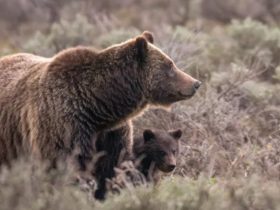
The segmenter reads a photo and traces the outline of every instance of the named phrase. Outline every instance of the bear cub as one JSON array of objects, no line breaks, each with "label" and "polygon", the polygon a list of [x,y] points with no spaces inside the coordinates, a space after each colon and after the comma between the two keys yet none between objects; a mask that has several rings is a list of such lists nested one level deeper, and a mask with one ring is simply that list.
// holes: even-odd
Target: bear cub
[{"label": "bear cub", "polygon": [[156,183],[158,181],[160,172],[168,173],[173,171],[176,166],[177,157],[179,152],[179,147],[180,139],[182,135],[182,131],[179,129],[170,131],[156,130],[150,130],[148,129],[143,132],[143,136],[134,139],[134,144],[133,149],[134,155],[136,159],[135,163],[135,167],[143,174],[148,182],[152,181]]}]

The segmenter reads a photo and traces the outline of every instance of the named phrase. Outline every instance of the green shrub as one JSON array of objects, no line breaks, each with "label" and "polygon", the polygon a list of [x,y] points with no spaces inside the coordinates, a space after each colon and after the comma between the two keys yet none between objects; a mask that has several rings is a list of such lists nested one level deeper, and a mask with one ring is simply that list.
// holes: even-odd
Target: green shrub
[{"label": "green shrub", "polygon": [[264,75],[267,80],[271,80],[275,72],[275,68],[279,65],[280,49],[280,29],[271,27],[263,24],[259,22],[254,21],[250,19],[246,19],[245,21],[233,21],[232,25],[228,26],[228,31],[229,35],[235,40],[236,44],[232,51],[235,55],[236,59],[242,60],[249,62],[258,62],[259,64],[258,68],[264,71]]},{"label": "green shrub", "polygon": [[68,172],[70,172],[65,167],[53,172],[46,173],[46,169],[45,165],[39,162],[32,162],[29,160],[21,160],[14,163],[12,169],[2,168],[0,175],[0,196],[1,210],[16,210],[55,209],[59,210],[70,209],[93,209],[93,203],[89,202],[86,194],[76,187],[70,185],[71,177]]},{"label": "green shrub", "polygon": [[0,176],[0,194],[1,210],[34,210],[53,209],[60,210],[83,209],[126,210],[132,209],[139,210],[145,209],[148,210],[160,209],[164,210],[183,209],[193,210],[202,209],[215,209],[219,210],[230,209],[240,210],[245,209],[279,209],[280,205],[279,201],[280,187],[278,182],[270,181],[265,181],[260,177],[254,176],[246,178],[209,179],[201,176],[196,181],[185,177],[171,177],[163,179],[157,187],[147,186],[125,189],[121,191],[120,195],[109,195],[108,199],[103,203],[97,202],[90,198],[87,194],[77,187],[72,186],[69,181],[69,171],[62,169],[47,173],[41,164],[28,161],[17,161],[11,170],[2,169]]},{"label": "green shrub", "polygon": [[107,47],[113,44],[119,43],[137,35],[141,33],[135,29],[130,29],[130,30],[119,28],[112,23],[107,27],[101,22],[90,23],[86,17],[79,15],[77,15],[74,21],[62,20],[58,23],[52,24],[48,33],[44,34],[41,32],[36,32],[27,42],[22,45],[23,50],[29,52],[45,56],[51,56],[60,51],[67,48],[76,46],[81,45],[88,46],[103,47],[101,48]]},{"label": "green shrub", "polygon": [[23,44],[22,48],[26,51],[44,56],[51,56],[56,53],[68,47],[79,45],[91,45],[96,36],[96,31],[94,27],[88,21],[84,16],[77,15],[75,20],[73,22],[71,21],[62,20],[58,23],[54,23],[50,28],[49,33],[45,34],[41,32],[36,32],[33,37],[30,38],[27,42]]}]

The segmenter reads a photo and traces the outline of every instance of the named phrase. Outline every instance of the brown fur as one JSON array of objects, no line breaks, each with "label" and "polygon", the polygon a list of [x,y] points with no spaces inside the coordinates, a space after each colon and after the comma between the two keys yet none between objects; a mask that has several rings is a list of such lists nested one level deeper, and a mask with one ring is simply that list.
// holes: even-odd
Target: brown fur
[{"label": "brown fur", "polygon": [[139,171],[144,175],[147,181],[151,181],[156,182],[158,181],[160,172],[168,173],[174,170],[176,166],[176,162],[177,156],[179,152],[179,139],[181,138],[182,132],[180,129],[172,131],[154,130],[155,131],[149,130],[145,130],[142,137],[139,137],[134,140],[134,145],[133,150],[136,160],[136,166]]},{"label": "brown fur", "polygon": [[77,145],[81,153],[77,157],[82,171],[86,169],[86,163],[92,159],[94,148],[92,139],[96,139],[100,133],[115,129],[140,113],[150,104],[157,105],[170,105],[175,102],[189,98],[194,94],[199,85],[198,81],[178,69],[169,57],[151,43],[153,39],[151,33],[145,32],[144,34],[120,44],[98,51],[84,47],[78,47],[65,50],[59,53],[52,58],[44,58],[29,54],[18,54],[0,58],[0,163],[6,163],[22,154],[32,154],[51,161],[55,165],[57,159],[67,157]]},{"label": "brown fur", "polygon": [[[145,130],[142,136],[139,136],[134,139],[133,152],[134,150],[134,161],[122,161],[115,170],[116,171],[116,175],[106,181],[107,188],[114,192],[120,192],[120,189],[125,188],[129,182],[135,186],[143,184],[147,182],[151,182],[155,184],[158,182],[162,174],[170,172],[174,170],[176,166],[177,158],[179,154],[180,140],[182,133],[180,129],[177,130],[170,131],[158,130]],[[96,164],[101,164],[98,160]],[[106,138],[107,142],[110,138]]]},{"label": "brown fur", "polygon": [[120,161],[132,159],[133,141],[131,141],[132,137],[132,126],[130,122],[129,122],[116,129],[109,131],[100,133],[97,138],[95,142],[96,152],[103,154],[94,164],[94,171],[93,169],[94,176],[98,184],[97,189],[95,193],[95,197],[99,199],[104,199],[107,190],[106,187],[106,180],[111,178],[115,176],[114,168],[119,165]]}]

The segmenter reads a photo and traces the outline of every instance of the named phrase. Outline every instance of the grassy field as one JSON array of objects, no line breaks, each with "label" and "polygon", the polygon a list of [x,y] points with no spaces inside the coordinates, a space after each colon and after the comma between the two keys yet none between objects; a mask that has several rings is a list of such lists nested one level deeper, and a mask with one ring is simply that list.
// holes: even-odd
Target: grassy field
[{"label": "grassy field", "polygon": [[[134,188],[130,182],[120,195],[111,195],[103,204],[93,200],[91,187],[87,184],[72,186],[70,177],[71,168],[63,166],[57,171],[46,175],[42,163],[26,160],[17,160],[11,169],[2,168],[0,175],[0,210],[17,210],[54,209],[59,210],[84,209],[108,209],[121,210],[144,209],[148,210],[199,209],[244,209],[257,210],[280,209],[280,43],[280,32],[277,7],[280,11],[280,4],[272,0],[265,1],[263,10],[255,9],[263,6],[248,0],[234,4],[225,5],[218,0],[201,1],[195,0],[183,1],[177,0],[171,5],[165,1],[154,0],[152,4],[144,3],[139,5],[130,1],[104,1],[104,5],[84,0],[79,3],[72,1],[67,5],[61,0],[61,11],[57,12],[57,18],[41,17],[41,12],[31,15],[28,11],[24,17],[15,21],[9,15],[14,17],[12,13],[2,13],[0,24],[3,31],[0,35],[0,56],[23,51],[46,56],[50,56],[63,49],[71,46],[84,45],[102,48],[125,40],[139,34],[146,28],[154,33],[155,44],[170,56],[181,69],[202,81],[202,86],[195,97],[188,101],[175,104],[170,111],[154,109],[148,111],[134,121],[135,135],[139,135],[146,128],[174,129],[181,128],[183,133],[178,165],[174,173],[162,178],[158,186],[145,185]],[[220,11],[214,10],[210,3],[220,5]],[[252,18],[245,18],[242,12],[244,8],[248,13]],[[51,3],[45,10],[52,11]],[[0,1],[3,7],[5,1]]]}]

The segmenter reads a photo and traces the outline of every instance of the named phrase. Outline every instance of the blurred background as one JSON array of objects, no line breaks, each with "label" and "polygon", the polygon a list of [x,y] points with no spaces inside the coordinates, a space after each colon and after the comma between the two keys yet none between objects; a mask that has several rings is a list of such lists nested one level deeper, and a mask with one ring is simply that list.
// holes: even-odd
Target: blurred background
[{"label": "blurred background", "polygon": [[[233,19],[243,20],[249,17],[254,20],[257,20],[270,25],[278,25],[280,18],[280,4],[279,0],[180,0],[145,0],[141,1],[127,0],[103,0],[103,1],[91,0],[0,0],[0,46],[5,47],[9,50],[16,51],[21,49],[21,47],[28,48],[28,41],[33,39],[38,30],[48,38],[45,42],[64,37],[64,43],[58,43],[57,49],[43,54],[51,54],[55,51],[59,50],[67,45],[84,44],[91,44],[97,42],[98,33],[106,32],[115,30],[118,35],[128,33],[126,29],[132,29],[131,34],[144,30],[150,30],[156,33],[163,34],[159,31],[168,27],[185,26],[197,30],[202,30],[211,28],[215,25],[230,24]],[[66,43],[68,39],[71,43]]]},{"label": "blurred background", "polygon": [[[88,209],[99,208],[112,209],[171,209],[280,209],[280,203],[280,86],[280,0],[145,0],[141,1],[125,0],[8,0],[0,0],[0,56],[23,51],[49,57],[61,50],[71,46],[84,45],[102,48],[127,40],[147,30],[153,32],[156,45],[169,55],[181,69],[202,81],[203,85],[191,100],[179,103],[173,106],[170,112],[159,110],[150,110],[134,121],[135,135],[140,135],[145,128],[169,129],[180,128],[184,131],[177,169],[171,176],[173,181],[163,182],[157,192],[154,188],[125,191],[122,196],[113,198],[102,206],[94,207],[79,194],[74,193],[63,185],[50,193],[52,179],[46,178],[32,167],[21,162],[12,171],[0,172],[0,201],[4,209],[35,209],[75,209],[79,208]],[[13,202],[19,195],[24,195],[17,203]],[[59,173],[58,182],[63,183]],[[30,181],[30,177],[37,178]]]}]

